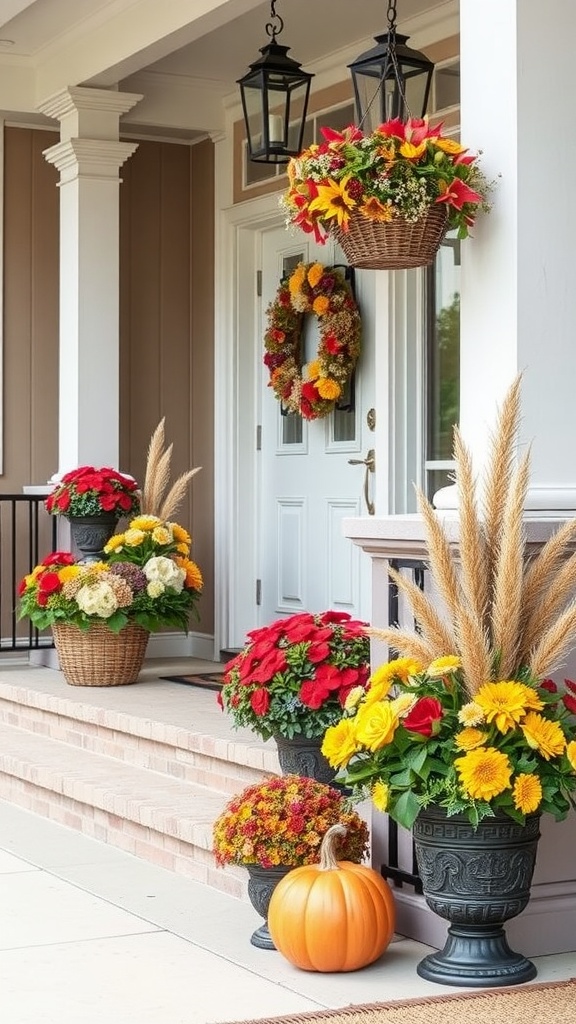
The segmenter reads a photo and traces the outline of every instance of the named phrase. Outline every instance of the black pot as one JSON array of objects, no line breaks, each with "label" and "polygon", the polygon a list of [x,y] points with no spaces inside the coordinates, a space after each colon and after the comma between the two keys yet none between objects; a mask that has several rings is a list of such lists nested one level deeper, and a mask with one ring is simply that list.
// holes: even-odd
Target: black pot
[{"label": "black pot", "polygon": [[267,918],[270,901],[274,890],[278,882],[293,868],[284,866],[272,867],[263,867],[257,864],[246,864],[249,875],[248,895],[253,908],[265,919],[265,923],[254,931],[250,939],[251,944],[259,948],[272,950],[276,949],[269,932]]},{"label": "black pot", "polygon": [[291,739],[281,736],[275,736],[280,766],[283,775],[292,774],[308,777],[325,784],[331,785],[342,791],[343,787],[334,783],[336,772],[321,752],[322,737],[310,739],[302,736],[298,736]]},{"label": "black pot", "polygon": [[433,806],[421,811],[413,827],[413,836],[419,871],[427,904],[437,914],[450,922],[446,944],[442,951],[428,955],[417,967],[417,973],[426,980],[456,986],[495,987],[531,981],[537,974],[534,964],[521,954],[513,952],[508,945],[503,924],[523,911],[528,904],[539,836],[539,814],[527,816],[525,825],[520,825],[503,813],[483,819],[475,830],[464,815],[447,816],[443,809]]},{"label": "black pot", "polygon": [[103,513],[95,516],[71,516],[67,517],[70,523],[72,539],[75,549],[84,562],[99,561],[103,555],[103,549],[114,533],[119,518],[113,513]]}]

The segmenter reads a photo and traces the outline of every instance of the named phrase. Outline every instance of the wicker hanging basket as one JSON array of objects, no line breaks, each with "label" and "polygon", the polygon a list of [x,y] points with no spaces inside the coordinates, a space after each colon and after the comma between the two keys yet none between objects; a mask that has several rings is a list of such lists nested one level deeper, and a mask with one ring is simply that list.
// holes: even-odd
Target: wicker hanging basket
[{"label": "wicker hanging basket", "polygon": [[370,220],[354,209],[351,213],[347,232],[335,225],[331,230],[351,266],[363,269],[407,269],[430,265],[433,261],[447,229],[447,210],[442,206],[435,205],[430,208],[425,216],[415,223],[410,223],[399,217],[389,222],[379,222]]},{"label": "wicker hanging basket", "polygon": [[54,624],[52,630],[60,667],[68,684],[79,686],[109,686],[130,684],[136,681],[144,660],[150,632],[131,622],[117,634],[113,632],[104,624],[96,623],[87,632],[72,624]]}]

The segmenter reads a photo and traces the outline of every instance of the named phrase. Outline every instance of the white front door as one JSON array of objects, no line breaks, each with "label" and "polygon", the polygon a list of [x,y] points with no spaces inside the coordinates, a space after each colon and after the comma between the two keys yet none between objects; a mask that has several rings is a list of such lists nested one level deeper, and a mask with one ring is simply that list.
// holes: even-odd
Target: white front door
[{"label": "white front door", "polygon": [[[260,520],[258,524],[260,596],[260,624],[301,611],[315,612],[330,609],[350,612],[353,616],[370,620],[370,559],[342,533],[342,519],[373,513],[374,475],[363,461],[374,448],[374,347],[371,332],[364,328],[362,350],[351,391],[351,409],[336,410],[324,419],[308,421],[296,414],[283,415],[281,405],[268,385],[269,373],[260,360],[261,387]],[[267,325],[266,310],[274,298],[282,277],[299,263],[344,264],[342,253],[330,242],[320,247],[305,236],[297,240],[282,227],[262,233],[262,272],[261,337]],[[304,362],[315,358],[319,332],[315,317],[307,316],[304,328]],[[361,315],[363,303],[363,272],[356,273],[353,285]]]}]

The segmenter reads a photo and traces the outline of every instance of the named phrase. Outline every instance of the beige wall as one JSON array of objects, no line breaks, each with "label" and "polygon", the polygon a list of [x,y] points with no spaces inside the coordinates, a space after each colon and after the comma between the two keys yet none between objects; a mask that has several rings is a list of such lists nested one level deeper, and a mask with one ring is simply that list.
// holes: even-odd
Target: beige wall
[{"label": "beige wall", "polygon": [[[166,438],[174,444],[173,469],[175,475],[194,465],[204,466],[191,485],[190,498],[177,517],[193,534],[193,555],[206,577],[199,631],[213,632],[214,585],[213,432],[213,219],[213,147],[210,141],[194,147],[142,141],[133,158],[123,167],[120,194],[121,221],[120,380],[120,467],[142,481],[149,437],[162,416],[166,416]],[[20,494],[23,484],[44,482],[58,467],[58,206],[57,171],[42,157],[42,150],[55,143],[55,133],[23,128],[5,129],[4,338],[3,371],[4,408],[4,473],[0,479],[1,491]]]}]

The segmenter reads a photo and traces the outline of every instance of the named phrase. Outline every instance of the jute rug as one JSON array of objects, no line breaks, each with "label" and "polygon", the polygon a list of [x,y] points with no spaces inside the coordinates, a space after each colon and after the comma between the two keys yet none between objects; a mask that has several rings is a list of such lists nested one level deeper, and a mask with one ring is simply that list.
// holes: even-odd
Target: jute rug
[{"label": "jute rug", "polygon": [[501,989],[419,998],[396,1002],[360,1005],[334,1010],[326,1010],[284,1017],[269,1017],[253,1021],[233,1022],[228,1024],[307,1024],[311,1022],[328,1022],[332,1024],[461,1024],[468,1019],[475,1024],[576,1024],[576,977],[567,981],[556,983],[531,984]]}]

